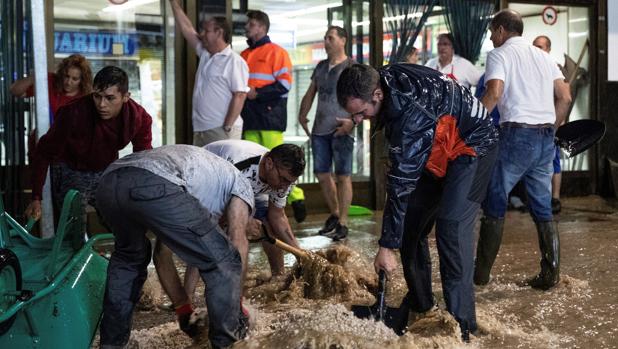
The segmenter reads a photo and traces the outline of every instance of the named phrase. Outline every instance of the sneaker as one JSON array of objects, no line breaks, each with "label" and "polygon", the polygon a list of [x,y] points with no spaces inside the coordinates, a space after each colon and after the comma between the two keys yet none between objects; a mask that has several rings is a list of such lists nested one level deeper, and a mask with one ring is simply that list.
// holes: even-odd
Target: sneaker
[{"label": "sneaker", "polygon": [[320,235],[326,235],[332,231],[336,228],[339,222],[339,218],[336,216],[331,214],[327,219],[324,224],[323,228],[317,233]]},{"label": "sneaker", "polygon": [[554,214],[556,214],[560,212],[561,210],[561,202],[560,200],[556,198],[552,198],[551,202],[552,212]]},{"label": "sneaker", "polygon": [[337,224],[337,226],[334,233],[330,236],[333,240],[334,241],[338,241],[342,240],[346,238],[348,234],[348,229],[345,225]]},{"label": "sneaker", "polygon": [[292,206],[294,214],[295,220],[299,223],[303,222],[305,219],[307,214],[304,200],[299,200],[292,202]]}]

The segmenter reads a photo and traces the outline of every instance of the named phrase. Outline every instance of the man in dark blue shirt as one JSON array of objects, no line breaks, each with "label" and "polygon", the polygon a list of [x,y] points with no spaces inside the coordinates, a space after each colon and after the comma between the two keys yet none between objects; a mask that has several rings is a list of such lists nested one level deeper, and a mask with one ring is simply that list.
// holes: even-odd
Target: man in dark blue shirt
[{"label": "man in dark blue shirt", "polygon": [[374,118],[380,124],[385,125],[389,146],[390,169],[387,178],[387,200],[384,212],[380,247],[374,263],[377,272],[383,270],[389,273],[397,266],[393,249],[399,249],[409,291],[401,307],[420,313],[428,311],[435,306],[431,288],[431,264],[427,237],[435,221],[444,297],[448,310],[460,324],[463,340],[468,342],[470,332],[477,330],[473,282],[474,221],[484,195],[496,154],[497,132],[486,110],[470,91],[452,79],[430,68],[406,64],[395,64],[376,70],[368,66],[354,65],[342,72],[337,85],[338,102],[353,116],[351,122]]}]

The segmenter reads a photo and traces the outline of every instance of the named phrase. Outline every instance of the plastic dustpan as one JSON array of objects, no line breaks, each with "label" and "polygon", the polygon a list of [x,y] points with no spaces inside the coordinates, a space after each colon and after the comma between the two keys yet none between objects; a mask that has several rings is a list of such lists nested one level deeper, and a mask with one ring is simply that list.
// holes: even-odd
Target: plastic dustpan
[{"label": "plastic dustpan", "polygon": [[356,205],[352,205],[349,207],[348,214],[350,216],[358,216],[371,215],[374,213],[371,209],[361,206]]}]

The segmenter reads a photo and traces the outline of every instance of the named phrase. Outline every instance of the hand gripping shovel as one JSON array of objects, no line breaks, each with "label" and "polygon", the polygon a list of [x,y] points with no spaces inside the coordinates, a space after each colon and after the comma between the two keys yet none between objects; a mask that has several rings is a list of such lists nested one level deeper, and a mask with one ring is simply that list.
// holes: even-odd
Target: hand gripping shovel
[{"label": "hand gripping shovel", "polygon": [[407,309],[387,307],[385,302],[386,280],[386,271],[380,270],[378,283],[378,287],[375,304],[371,306],[361,305],[353,305],[351,309],[355,316],[363,319],[372,318],[376,321],[380,321],[393,330],[396,334],[401,336],[406,327],[409,313]]},{"label": "hand gripping shovel", "polygon": [[262,230],[263,236],[255,240],[250,240],[250,242],[266,241],[287,252],[291,253],[299,258],[305,258],[309,256],[309,252],[305,250],[292,246],[282,241],[272,237],[267,233],[266,227],[262,224]]}]

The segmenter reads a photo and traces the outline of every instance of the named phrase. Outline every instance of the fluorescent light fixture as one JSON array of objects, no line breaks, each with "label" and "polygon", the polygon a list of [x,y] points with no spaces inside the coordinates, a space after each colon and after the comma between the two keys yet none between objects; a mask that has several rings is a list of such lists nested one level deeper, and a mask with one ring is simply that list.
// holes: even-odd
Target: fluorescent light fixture
[{"label": "fluorescent light fixture", "polygon": [[584,32],[570,32],[568,35],[569,38],[586,37],[587,37],[589,33],[586,31]]},{"label": "fluorescent light fixture", "polygon": [[111,5],[106,7],[102,9],[102,12],[116,12],[123,11],[134,8],[139,6],[156,2],[160,1],[158,0],[132,0],[120,5]]},{"label": "fluorescent light fixture", "polygon": [[[383,19],[383,23],[390,22],[403,19],[407,16],[403,15],[397,15],[399,16],[395,16],[385,17]],[[358,26],[369,25],[371,21],[367,20],[366,21],[358,22],[352,22],[352,26]],[[410,14],[409,13],[408,18],[414,18],[421,17],[423,13],[419,12],[415,12],[417,13]]]},{"label": "fluorescent light fixture", "polygon": [[342,2],[337,2],[335,3],[331,3],[307,8],[299,10],[290,11],[275,15],[270,17],[277,18],[290,18],[313,13],[318,13],[326,10],[330,8],[342,6]]},{"label": "fluorescent light fixture", "polygon": [[587,17],[583,17],[581,18],[569,19],[569,23],[586,22],[588,21],[588,18]]}]

